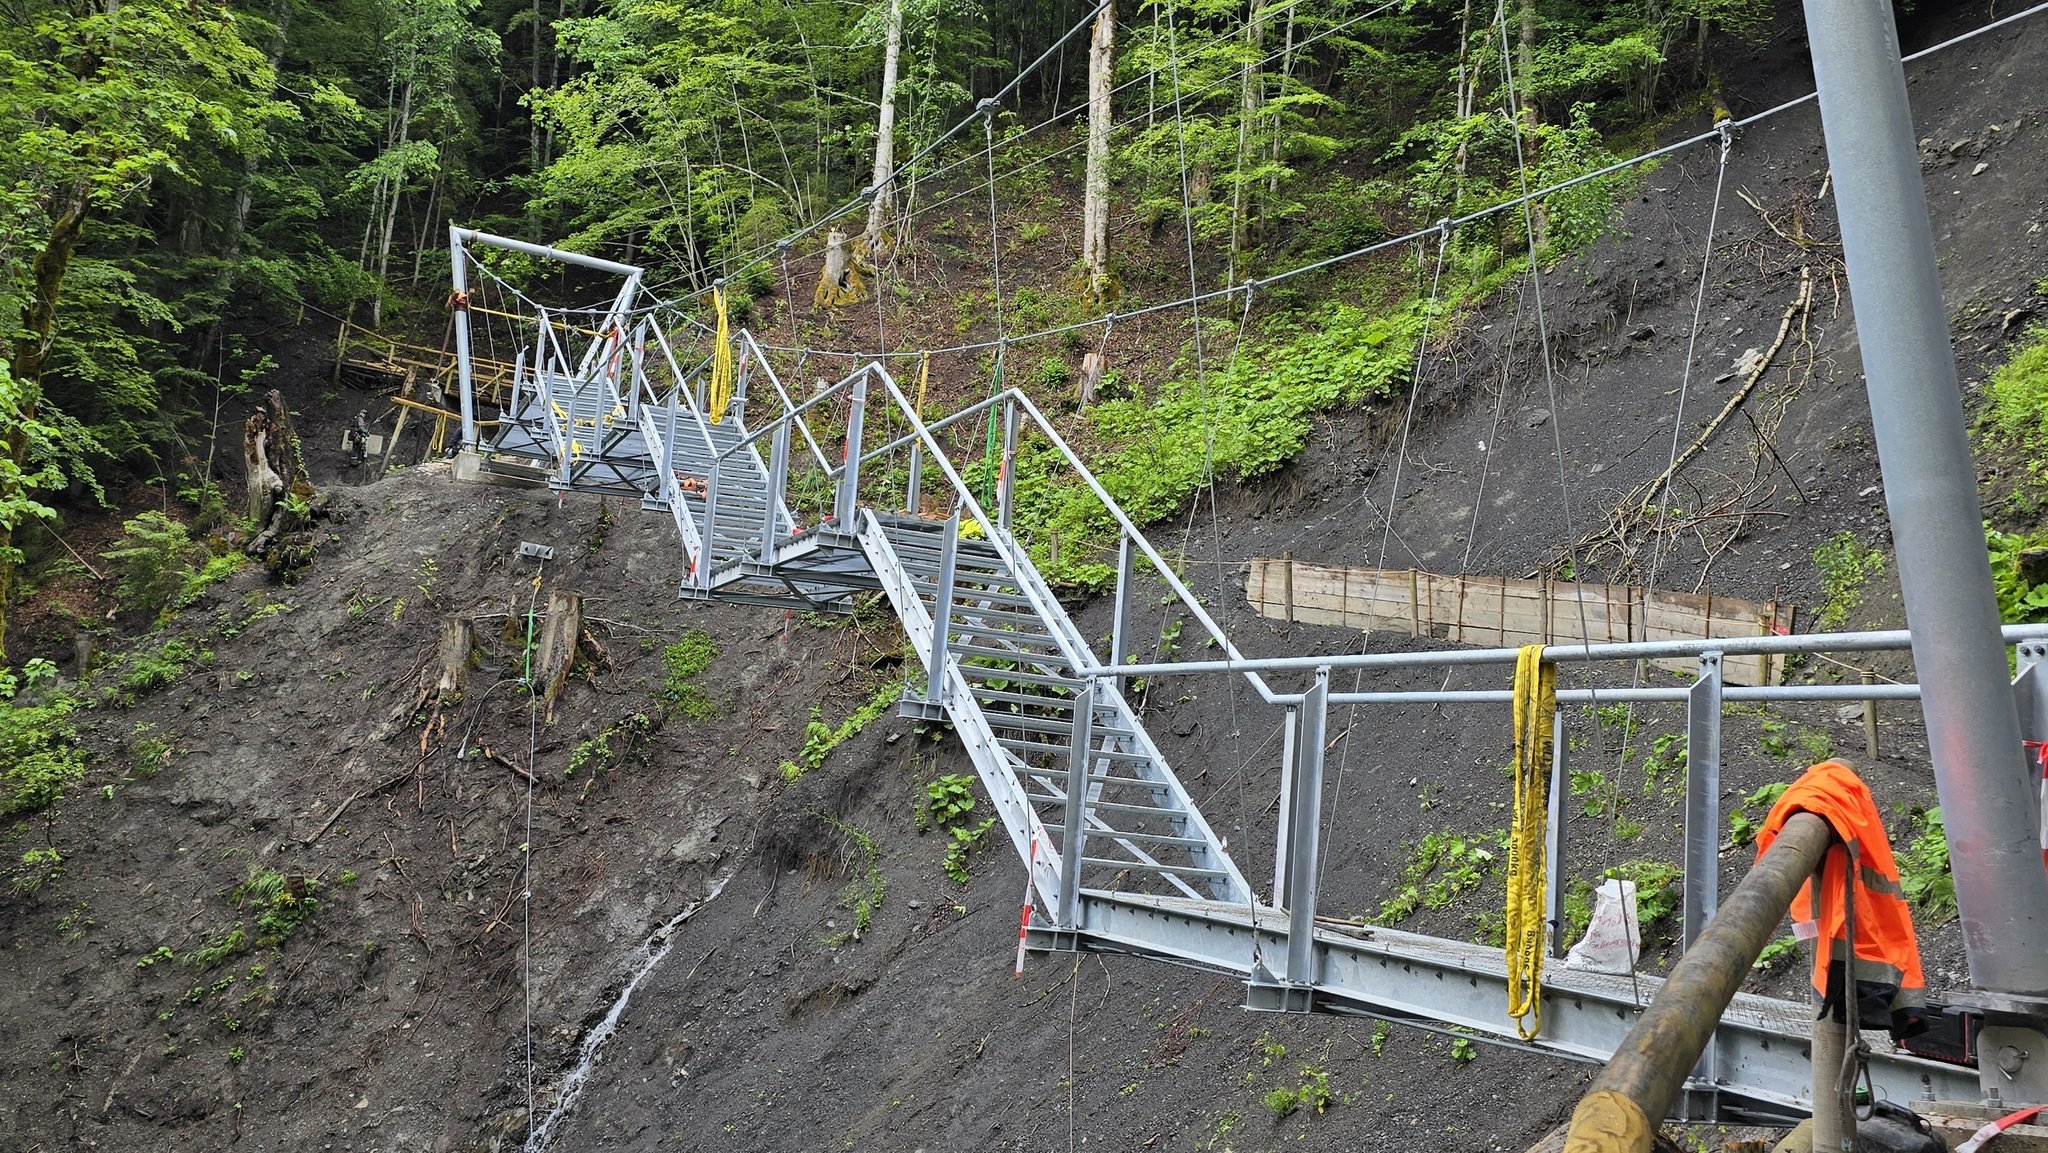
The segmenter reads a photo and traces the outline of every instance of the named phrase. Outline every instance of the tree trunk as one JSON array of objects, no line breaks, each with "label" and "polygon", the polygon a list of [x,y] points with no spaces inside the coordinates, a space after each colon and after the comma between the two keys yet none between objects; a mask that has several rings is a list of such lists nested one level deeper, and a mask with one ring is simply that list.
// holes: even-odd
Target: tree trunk
[{"label": "tree trunk", "polygon": [[1109,138],[1112,121],[1111,101],[1115,26],[1114,4],[1105,4],[1096,21],[1090,41],[1089,64],[1089,101],[1082,253],[1088,276],[1088,294],[1098,302],[1109,296],[1108,258]]},{"label": "tree trunk", "polygon": [[1517,53],[1517,66],[1522,88],[1522,107],[1531,124],[1541,123],[1543,118],[1534,93],[1533,76],[1533,54],[1537,40],[1537,27],[1534,0],[1518,0],[1520,38]]},{"label": "tree trunk", "polygon": [[[398,213],[399,200],[404,182],[403,171],[388,176],[388,191],[375,271],[379,282],[380,292],[372,299],[370,325],[372,329],[379,328],[381,321],[382,289],[385,285]],[[402,149],[408,144],[413,93],[413,83],[409,78],[404,84],[399,113],[395,148]]]},{"label": "tree trunk", "polygon": [[1236,161],[1232,192],[1230,249],[1226,270],[1226,282],[1234,284],[1240,257],[1244,249],[1249,213],[1246,173],[1255,151],[1253,128],[1262,104],[1262,72],[1255,66],[1264,41],[1262,26],[1265,9],[1264,0],[1253,0],[1253,8],[1244,30],[1246,62],[1241,69],[1241,90]]},{"label": "tree trunk", "polygon": [[[56,308],[66,273],[90,213],[90,185],[82,181],[73,184],[55,210],[48,240],[32,262],[30,292],[24,313],[22,333],[13,345],[9,369],[19,391],[18,410],[10,416],[4,439],[4,451],[13,468],[5,471],[4,489],[0,489],[0,505],[11,505],[27,495],[19,478],[27,473],[27,425],[36,418],[41,400],[41,380],[52,339]],[[11,609],[14,578],[14,530],[12,522],[0,518],[0,665],[5,663],[5,626]]]},{"label": "tree trunk", "polygon": [[872,185],[874,192],[863,243],[876,269],[886,263],[893,241],[887,230],[895,215],[893,132],[896,115],[895,100],[900,61],[903,23],[902,0],[889,0],[885,39],[885,52],[877,127],[876,148]]}]

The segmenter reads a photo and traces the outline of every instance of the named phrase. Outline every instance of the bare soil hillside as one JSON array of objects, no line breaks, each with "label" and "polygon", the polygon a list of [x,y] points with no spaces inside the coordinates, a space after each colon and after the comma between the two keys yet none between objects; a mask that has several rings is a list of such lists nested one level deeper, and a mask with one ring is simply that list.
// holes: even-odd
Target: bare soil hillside
[{"label": "bare soil hillside", "polygon": [[[1569,1111],[1587,1068],[1371,1020],[1250,1015],[1234,980],[1120,957],[1035,956],[1011,977],[1023,871],[995,833],[949,878],[942,836],[918,829],[926,782],[972,769],[953,738],[884,712],[792,782],[778,768],[801,754],[813,715],[834,729],[900,678],[900,635],[882,613],[836,622],[675,600],[681,556],[665,518],[592,498],[458,484],[432,465],[339,486],[314,566],[291,588],[238,574],[136,647],[176,666],[167,683],[80,715],[94,767],[50,819],[15,826],[10,851],[58,846],[64,870],[33,893],[0,897],[7,1057],[0,1083],[0,1144],[9,1149],[501,1150],[541,1129],[551,1149],[1518,1149]],[[1543,280],[1554,373],[1542,373],[1527,289],[1496,299],[1429,351],[1405,463],[1395,466],[1399,407],[1328,413],[1303,459],[1258,486],[1225,489],[1157,529],[1235,639],[1256,654],[1410,648],[1431,642],[1264,622],[1243,609],[1242,564],[1289,549],[1304,560],[1522,574],[1571,559],[1589,572],[1648,573],[1642,534],[1609,532],[1608,513],[1703,429],[1790,314],[1791,334],[1735,420],[1716,432],[1679,479],[1702,516],[1655,565],[1659,585],[1822,607],[1814,549],[1845,531],[1880,551],[1889,543],[1812,108],[1751,128],[1731,151],[1685,412],[1676,410],[1716,170],[1710,145],[1652,171],[1612,239]],[[2038,61],[2048,57],[2048,24],[2027,23],[1908,68],[1966,392],[2006,356],[2014,309],[2038,308],[2048,182]],[[1483,843],[1505,825],[1507,719],[1493,710],[1398,706],[1333,716],[1324,911],[1372,917],[1405,888],[1444,880],[1414,866],[1430,833]],[[1146,720],[1251,877],[1270,875],[1279,719],[1221,677],[1148,685]],[[1649,709],[1574,720],[1580,762],[1603,777],[1608,802],[1572,818],[1573,873],[1676,858],[1678,798],[1644,753],[1683,719]],[[1736,712],[1726,736],[1726,810],[1822,748],[1858,749],[1861,719],[1821,709]],[[527,611],[556,588],[582,593],[594,646],[547,720],[526,703]],[[1887,706],[1873,780],[1896,829],[1932,794],[1921,734],[1910,709]],[[1795,39],[1783,38],[1725,70],[1722,96],[1741,115],[1809,88]],[[1403,925],[1481,938],[1498,927],[1498,866],[1479,861],[1478,878]],[[432,700],[443,615],[478,618],[484,655],[460,698]],[[1198,651],[1196,629],[1144,598],[1149,652]],[[1905,30],[1912,48],[1982,22],[1976,6],[1918,16]],[[1498,687],[1503,673],[1413,672],[1375,681],[1380,687]],[[1925,943],[1935,984],[1962,979],[1954,929],[1932,928]],[[1896,588],[1877,576],[1847,623],[1897,624]],[[1797,996],[1793,966],[1758,976],[1757,987]],[[1100,603],[1076,606],[1087,636],[1109,631]],[[555,549],[545,566],[516,555],[523,540]],[[118,695],[134,655],[94,685]],[[1749,856],[1733,845],[1722,859],[1729,885]],[[1803,676],[1857,675],[1816,663]]]}]

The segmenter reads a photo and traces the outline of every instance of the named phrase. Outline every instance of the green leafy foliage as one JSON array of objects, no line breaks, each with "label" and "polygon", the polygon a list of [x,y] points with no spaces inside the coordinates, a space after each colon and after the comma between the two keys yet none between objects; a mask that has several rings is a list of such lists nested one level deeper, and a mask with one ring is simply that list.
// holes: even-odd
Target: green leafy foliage
[{"label": "green leafy foliage", "polygon": [[1987,386],[1989,420],[1999,430],[2031,444],[2048,435],[2048,327],[2035,327],[2028,332],[2026,341],[2014,357],[1992,374]]},{"label": "green leafy foliage", "polygon": [[1817,618],[1817,625],[1823,632],[1839,628],[1861,602],[1867,582],[1884,574],[1887,558],[1879,550],[1861,545],[1851,531],[1843,530],[1814,550],[1813,560],[1822,582],[1823,603]]},{"label": "green leafy foliage", "polygon": [[1782,965],[1798,959],[1799,940],[1790,934],[1776,939],[1764,946],[1753,966],[1757,971],[1771,971]]},{"label": "green leafy foliage", "polygon": [[663,648],[661,655],[664,675],[663,683],[657,693],[657,701],[671,714],[679,712],[692,719],[703,720],[715,714],[717,706],[707,692],[696,683],[696,678],[711,666],[718,656],[718,649],[707,633],[700,629],[690,629],[677,641]]},{"label": "green leafy foliage", "polygon": [[[2038,531],[2029,533],[2010,533],[1999,531],[1986,522],[1984,526],[1994,585],[2002,619],[2007,623],[2032,623],[2048,621],[2048,584],[2035,584],[2028,581],[2021,569],[2020,560],[2022,553],[2048,548],[2048,533]],[[2044,356],[2048,356],[2048,342],[2043,343]]]},{"label": "green leafy foliage", "polygon": [[1381,925],[1397,924],[1420,909],[1444,909],[1460,896],[1475,891],[1496,867],[1506,846],[1506,834],[1502,832],[1470,837],[1446,830],[1428,834],[1415,847],[1404,867],[1396,893],[1383,902],[1374,920]]},{"label": "green leafy foliage", "polygon": [[66,694],[52,694],[34,705],[0,699],[0,816],[37,812],[58,803],[65,791],[83,778],[86,767],[85,754],[78,744],[78,733],[70,718],[78,702]]},{"label": "green leafy foliage", "polygon": [[316,910],[321,903],[314,897],[321,885],[315,878],[301,874],[287,874],[275,869],[265,867],[254,870],[246,880],[231,892],[230,901],[254,915],[255,924],[254,946],[278,950]]},{"label": "green leafy foliage", "polygon": [[194,603],[208,587],[245,566],[248,557],[238,551],[213,556],[202,543],[193,540],[186,525],[157,510],[149,510],[125,522],[122,543],[100,554],[115,565],[118,601],[123,609],[153,618]]},{"label": "green leafy foliage", "polygon": [[1953,919],[1958,911],[1941,808],[1915,809],[1909,821],[1904,848],[1895,854],[1904,895],[1926,921],[1937,924]]},{"label": "green leafy foliage", "polygon": [[797,759],[783,762],[779,769],[786,780],[794,781],[807,772],[820,767],[830,752],[884,714],[901,693],[902,682],[891,682],[880,689],[876,695],[850,715],[836,728],[826,724],[818,707],[814,706],[806,728],[805,739]]},{"label": "green leafy foliage", "polygon": [[1276,1121],[1283,1120],[1299,1110],[1310,1110],[1318,1116],[1322,1115],[1334,1100],[1326,1070],[1319,1066],[1303,1066],[1299,1070],[1297,1084],[1292,1087],[1278,1087],[1265,1094],[1261,1099],[1262,1104],[1272,1113]]},{"label": "green leafy foliage", "polygon": [[1789,786],[1784,783],[1774,783],[1762,787],[1744,798],[1737,810],[1730,817],[1730,839],[1737,847],[1754,841],[1761,822]]},{"label": "green leafy foliage", "polygon": [[883,904],[886,894],[886,878],[879,867],[879,854],[871,834],[849,823],[819,811],[816,816],[844,839],[852,878],[841,893],[841,905],[855,915],[851,938],[857,941],[870,927],[873,915]]}]

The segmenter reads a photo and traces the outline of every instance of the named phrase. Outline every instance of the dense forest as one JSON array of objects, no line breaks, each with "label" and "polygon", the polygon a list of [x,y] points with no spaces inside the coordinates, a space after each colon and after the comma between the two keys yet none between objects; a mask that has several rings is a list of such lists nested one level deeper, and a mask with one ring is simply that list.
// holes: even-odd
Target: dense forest
[{"label": "dense forest", "polygon": [[[310,314],[438,331],[450,221],[634,260],[678,293],[731,275],[759,293],[776,287],[770,253],[815,253],[838,227],[854,227],[858,265],[887,272],[905,260],[925,225],[971,207],[986,179],[1025,180],[1048,166],[1087,167],[1091,195],[1075,298],[1116,296],[1131,271],[1183,255],[1160,231],[1185,225],[1187,266],[1210,285],[1343,251],[1376,236],[1507,198],[1518,179],[1564,177],[1610,160],[1619,142],[1709,98],[1714,44],[1765,33],[1771,11],[1761,0],[1474,5],[1474,0],[1235,2],[985,5],[929,0],[688,4],[659,0],[8,0],[0,40],[6,205],[0,224],[0,315],[7,323],[0,391],[0,607],[5,607],[22,529],[65,508],[97,507],[116,474],[161,483],[208,519],[225,513],[204,464],[223,401],[259,391],[275,364],[265,349]],[[1613,188],[1598,182],[1543,201],[1526,236],[1505,216],[1457,242],[1452,279],[1483,290],[1520,249],[1576,245],[1603,225]]]}]

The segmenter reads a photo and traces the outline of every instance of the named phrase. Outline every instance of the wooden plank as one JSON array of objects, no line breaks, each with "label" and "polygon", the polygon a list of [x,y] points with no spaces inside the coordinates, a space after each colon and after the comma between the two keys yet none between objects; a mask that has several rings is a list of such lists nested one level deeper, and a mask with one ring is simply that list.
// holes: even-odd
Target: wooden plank
[{"label": "wooden plank", "polygon": [[[1246,582],[1247,604],[1262,617],[1367,630],[1407,628],[1411,636],[1440,636],[1452,642],[1488,647],[1511,647],[1532,643],[1603,643],[1770,635],[1779,629],[1780,606],[1700,593],[1559,580],[1547,575],[1525,579],[1486,574],[1443,574],[1308,564],[1284,557],[1255,559]],[[1724,659],[1724,677],[1734,684],[1776,684],[1782,675],[1783,658],[1755,656]],[[1691,658],[1654,661],[1657,666],[1687,673],[1697,667]]]}]

